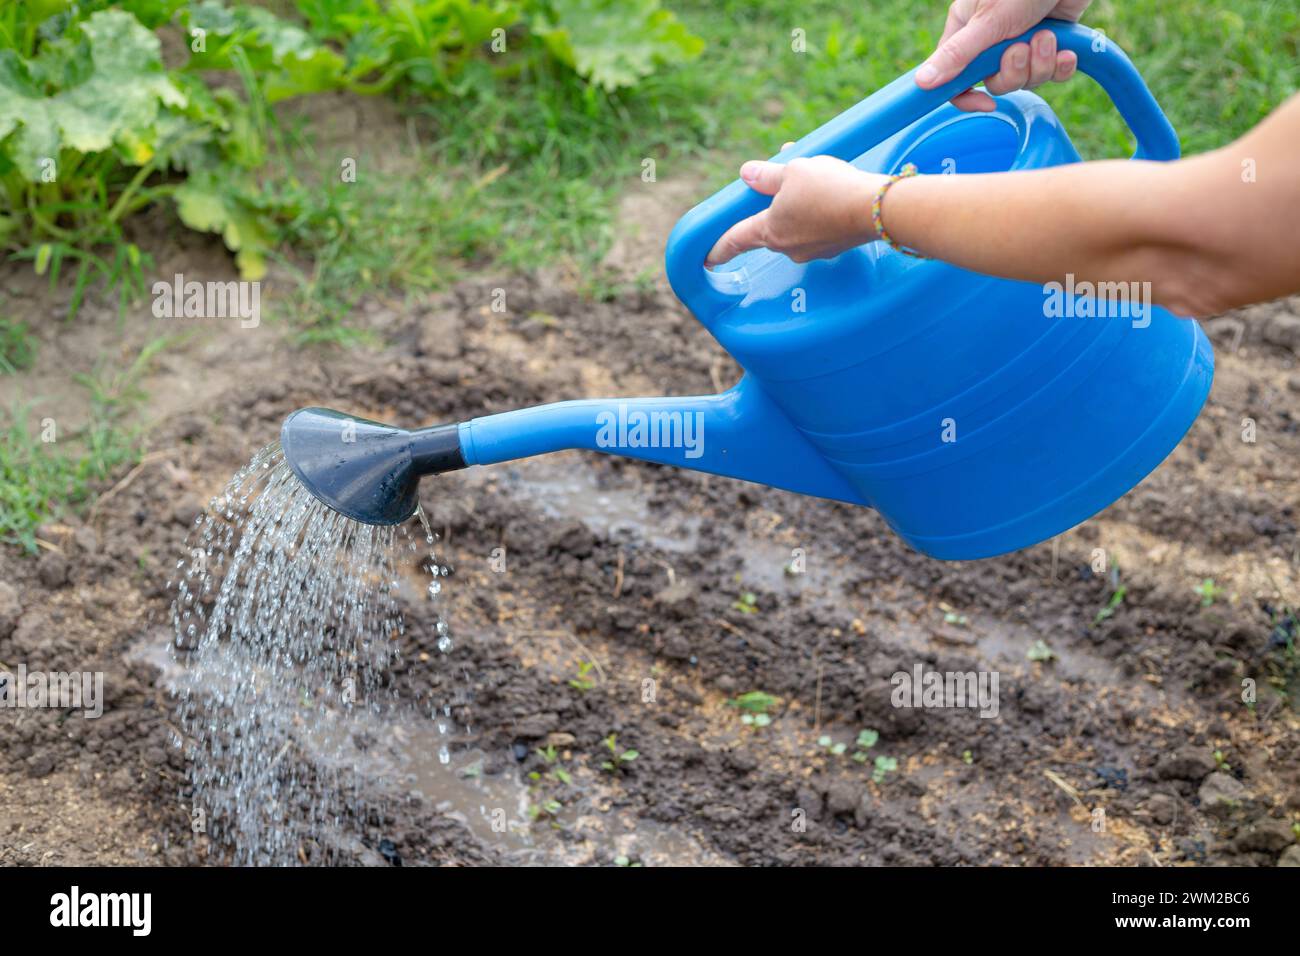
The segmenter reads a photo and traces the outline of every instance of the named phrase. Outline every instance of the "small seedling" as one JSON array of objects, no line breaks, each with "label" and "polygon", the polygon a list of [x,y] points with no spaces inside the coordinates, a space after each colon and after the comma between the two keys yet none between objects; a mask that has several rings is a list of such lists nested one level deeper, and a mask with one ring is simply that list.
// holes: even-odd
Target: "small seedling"
[{"label": "small seedling", "polygon": [[1229,773],[1232,773],[1232,767],[1221,750],[1217,749],[1212,753],[1218,770]]},{"label": "small seedling", "polygon": [[613,759],[602,762],[601,767],[608,772],[615,773],[623,771],[628,764],[636,760],[639,756],[639,752],[632,749],[620,750],[617,742],[616,735],[612,733],[603,741]]},{"label": "small seedling", "polygon": [[530,817],[534,820],[538,820],[543,816],[556,817],[563,808],[563,804],[559,801],[554,799],[550,799],[538,804],[534,804],[530,805],[528,810]]},{"label": "small seedling", "polygon": [[835,756],[839,756],[845,753],[847,749],[847,744],[840,742],[836,742],[828,735],[822,735],[818,740],[818,745],[827,750],[827,752]]},{"label": "small seedling", "polygon": [[1219,597],[1224,593],[1223,589],[1217,586],[1212,578],[1205,578],[1193,591],[1200,596],[1200,607],[1206,607],[1212,606]]},{"label": "small seedling", "polygon": [[732,608],[746,614],[753,614],[758,612],[757,602],[757,596],[752,592],[745,591],[741,593],[737,601],[733,603]]},{"label": "small seedling", "polygon": [[868,751],[879,741],[879,732],[873,729],[865,729],[860,731],[855,741],[855,745],[857,749],[853,755],[855,762],[864,763],[869,759]]},{"label": "small seedling", "polygon": [[569,680],[568,684],[575,689],[584,692],[591,690],[595,686],[595,682],[589,677],[595,666],[594,661],[580,661],[578,665],[578,673],[576,677]]},{"label": "small seedling", "polygon": [[1041,638],[1033,643],[1027,653],[1027,658],[1032,661],[1041,662],[1045,662],[1056,659],[1057,655]]},{"label": "small seedling", "polygon": [[947,624],[962,627],[968,626],[968,619],[966,615],[951,611],[945,613],[943,621]]},{"label": "small seedling", "polygon": [[1127,589],[1125,585],[1119,585],[1112,593],[1107,605],[1097,612],[1094,622],[1095,625],[1101,623],[1112,616],[1116,611],[1125,598]]},{"label": "small seedling", "polygon": [[633,861],[628,856],[620,855],[614,859],[615,865],[621,867],[636,868],[644,866],[640,861]]},{"label": "small seedling", "polygon": [[[572,783],[571,775],[559,763],[559,756],[555,746],[548,746],[544,748],[536,748],[535,752],[550,768],[546,775],[552,779],[567,785]],[[539,781],[543,775],[535,771],[529,774],[529,778],[535,781]]]},{"label": "small seedling", "polygon": [[962,754],[962,761],[967,765],[973,765],[973,752],[969,749],[965,749]]},{"label": "small seedling", "polygon": [[771,717],[767,712],[778,704],[778,698],[761,691],[753,691],[741,695],[727,702],[729,706],[736,707],[742,711],[741,722],[748,726],[765,727],[771,724]]},{"label": "small seedling", "polygon": [[878,784],[882,783],[888,774],[897,770],[897,759],[892,757],[878,756],[875,759],[872,775],[872,779],[874,783]]}]

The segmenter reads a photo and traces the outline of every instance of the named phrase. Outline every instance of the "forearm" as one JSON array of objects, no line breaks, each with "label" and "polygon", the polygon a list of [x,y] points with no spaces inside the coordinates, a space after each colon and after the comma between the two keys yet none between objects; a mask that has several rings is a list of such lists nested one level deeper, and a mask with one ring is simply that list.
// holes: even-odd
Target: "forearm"
[{"label": "forearm", "polygon": [[[928,256],[983,273],[1041,283],[1064,280],[1069,273],[1077,282],[1150,282],[1152,300],[1186,316],[1207,314],[1223,296],[1204,286],[1211,278],[1200,264],[1207,251],[1203,240],[1212,233],[1215,196],[1202,185],[1204,157],[1172,164],[1108,161],[1013,173],[916,177],[893,185],[884,208],[884,225],[895,240]],[[1186,280],[1189,275],[1201,278],[1194,288]]]},{"label": "forearm", "polygon": [[[1300,290],[1300,261],[1294,236],[1300,216],[1300,181],[1286,147],[1300,115],[1299,102],[1290,104],[1242,140],[1222,150],[1173,163],[1103,161],[1012,173],[915,177],[895,183],[884,204],[883,224],[895,241],[930,256],[983,273],[1041,283],[1063,281],[1068,273],[1078,282],[1150,282],[1152,300],[1182,315],[1200,316]],[[1243,160],[1253,160],[1259,166],[1259,178],[1243,176]]]}]

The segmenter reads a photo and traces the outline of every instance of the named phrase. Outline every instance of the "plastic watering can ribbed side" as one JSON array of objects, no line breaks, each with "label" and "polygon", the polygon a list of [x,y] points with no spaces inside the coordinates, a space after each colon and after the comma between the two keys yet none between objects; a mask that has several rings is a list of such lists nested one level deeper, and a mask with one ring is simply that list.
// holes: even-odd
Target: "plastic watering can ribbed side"
[{"label": "plastic watering can ribbed side", "polygon": [[[1209,391],[1213,370],[1212,349],[1197,324],[1151,306],[1101,318],[1049,317],[1044,287],[975,274],[937,261],[910,259],[874,242],[827,261],[799,264],[765,249],[746,254],[716,273],[703,268],[706,255],[723,231],[771,202],[737,180],[687,213],[672,231],[665,258],[673,291],[746,371],[739,385],[719,395],[561,402],[410,433],[367,422],[360,451],[339,449],[336,413],[305,409],[290,417],[281,433],[287,459],[311,489],[332,506],[362,520],[391,521],[412,510],[419,475],[467,465],[496,463],[568,448],[590,449],[754,481],[796,492],[875,507],[912,546],[941,559],[980,558],[1024,547],[1065,531],[1125,494],[1168,455],[1194,421]],[[1037,168],[1080,160],[1062,126],[1043,101],[1029,92],[998,98],[994,114],[962,114],[945,101],[993,71],[1009,41],[982,53],[959,78],[936,90],[922,91],[907,73],[774,157],[778,161],[827,153],[871,170],[892,171],[911,160],[926,174]],[[1126,55],[1102,35],[1075,24],[1047,20],[1018,41],[1046,26],[1104,88],[1137,138],[1136,159],[1169,160],[1179,156],[1178,138]],[[1087,315],[1090,298],[1063,288],[1057,300],[1066,315]]]}]

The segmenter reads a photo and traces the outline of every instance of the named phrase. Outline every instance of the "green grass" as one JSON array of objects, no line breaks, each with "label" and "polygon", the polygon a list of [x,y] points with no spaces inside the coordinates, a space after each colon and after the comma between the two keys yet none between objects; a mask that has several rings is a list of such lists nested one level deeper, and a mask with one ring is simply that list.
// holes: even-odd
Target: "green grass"
[{"label": "green grass", "polygon": [[126,415],[145,397],[138,383],[153,358],[176,340],[172,337],[160,337],[147,344],[128,368],[118,371],[97,370],[96,374],[77,376],[78,383],[88,391],[90,411],[88,423],[78,431],[65,433],[63,423],[40,414],[34,402],[0,409],[0,541],[18,546],[33,555],[37,551],[37,529],[44,523],[90,501],[98,483],[105,482],[121,469],[140,461],[142,440],[139,430],[126,424]]},{"label": "green grass", "polygon": [[[654,158],[660,181],[687,172],[702,179],[700,199],[733,178],[740,160],[773,152],[839,113],[923,59],[940,37],[946,3],[899,0],[807,0],[794,14],[785,0],[693,0],[666,4],[709,44],[699,60],[650,77],[635,89],[612,97],[585,87],[551,60],[526,60],[513,75],[485,73],[459,98],[409,104],[416,116],[436,131],[418,159],[429,174],[312,191],[285,236],[300,248],[314,250],[317,267],[301,284],[298,305],[307,339],[347,340],[347,310],[367,288],[430,289],[446,283],[466,266],[488,262],[519,270],[566,259],[588,276],[612,240],[612,214],[621,190],[638,184],[644,158]],[[1300,18],[1293,0],[1244,0],[1232,3],[1099,0],[1087,16],[1131,55],[1182,137],[1185,153],[1221,146],[1251,127],[1297,88]],[[1087,158],[1127,155],[1133,147],[1123,121],[1095,82],[1083,78],[1040,90],[1062,118],[1077,148]],[[807,53],[791,51],[791,29],[805,30]]]},{"label": "green grass", "polygon": [[120,467],[139,460],[138,446],[105,409],[96,408],[90,424],[78,433],[47,444],[41,439],[42,420],[31,404],[0,410],[0,541],[19,546],[32,555],[37,552],[36,533],[41,524],[89,500],[95,483],[105,481]]},{"label": "green grass", "polygon": [[35,360],[36,346],[35,340],[25,323],[0,317],[0,374],[12,374],[29,368]]}]

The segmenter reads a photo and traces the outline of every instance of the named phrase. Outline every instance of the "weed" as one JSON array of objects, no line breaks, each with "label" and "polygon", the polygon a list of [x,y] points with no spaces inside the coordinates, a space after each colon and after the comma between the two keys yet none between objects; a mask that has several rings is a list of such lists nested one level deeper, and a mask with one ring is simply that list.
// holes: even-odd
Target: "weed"
[{"label": "weed", "polygon": [[1126,597],[1127,589],[1126,585],[1121,584],[1116,587],[1112,593],[1106,605],[1101,609],[1097,613],[1094,620],[1094,625],[1098,625],[1112,616],[1113,616]]},{"label": "weed", "polygon": [[741,593],[738,599],[732,604],[732,608],[746,614],[754,614],[758,611],[756,594],[747,591]]},{"label": "weed", "polygon": [[36,350],[36,341],[24,323],[6,319],[0,319],[0,373],[10,374],[30,368],[35,360]]},{"label": "weed", "polygon": [[1228,773],[1232,773],[1232,766],[1228,761],[1222,750],[1216,749],[1213,753],[1213,758],[1218,770]]},{"label": "weed", "polygon": [[879,784],[883,783],[887,775],[896,771],[898,763],[896,758],[883,756],[877,756],[875,759],[872,774],[872,779],[874,783]]},{"label": "weed", "polygon": [[617,743],[616,734],[612,733],[604,740],[605,746],[611,755],[611,759],[602,762],[601,768],[611,773],[620,773],[626,770],[628,765],[639,757],[638,751],[631,749],[620,749]]},{"label": "weed", "polygon": [[578,665],[578,673],[576,677],[569,680],[568,684],[575,689],[584,692],[591,690],[596,684],[590,676],[595,667],[594,661],[580,661]]},{"label": "weed", "polygon": [[742,711],[741,722],[747,725],[761,728],[770,725],[771,717],[768,711],[776,707],[779,702],[779,698],[761,691],[753,691],[738,696],[727,702],[728,706],[737,708]]},{"label": "weed", "polygon": [[1028,660],[1038,662],[1046,662],[1056,659],[1057,655],[1042,639],[1038,639],[1030,647],[1026,655]]},{"label": "weed", "polygon": [[1218,598],[1222,596],[1224,592],[1223,588],[1217,586],[1212,578],[1206,578],[1192,590],[1200,597],[1200,606],[1204,608],[1212,606]]}]

